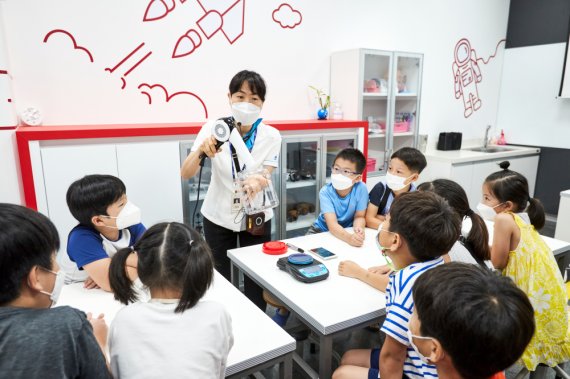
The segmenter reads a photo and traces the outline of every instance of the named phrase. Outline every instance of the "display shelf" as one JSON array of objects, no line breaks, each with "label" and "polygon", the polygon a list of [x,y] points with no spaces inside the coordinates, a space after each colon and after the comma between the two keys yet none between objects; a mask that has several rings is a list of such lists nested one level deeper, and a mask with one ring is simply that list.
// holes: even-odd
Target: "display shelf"
[{"label": "display shelf", "polygon": [[297,221],[291,222],[287,222],[286,225],[286,230],[288,231],[310,227],[315,221],[316,220],[316,216],[314,212],[312,213],[308,213],[307,215],[303,215],[299,216],[298,217]]},{"label": "display shelf", "polygon": [[411,99],[415,99],[417,96],[417,94],[415,93],[399,93],[397,94],[396,95],[396,99],[400,98],[401,99],[407,98]]},{"label": "display shelf", "polygon": [[371,139],[380,138],[384,138],[386,136],[385,133],[369,133],[369,134],[368,138]]},{"label": "display shelf", "polygon": [[[397,133],[399,132],[394,132],[393,135],[395,137],[412,136],[416,135],[413,133],[415,132],[405,132]],[[370,135],[369,138],[371,138]]]},{"label": "display shelf", "polygon": [[298,181],[293,182],[287,181],[286,184],[286,188],[289,189],[300,188],[305,187],[316,186],[317,182],[316,180],[300,180]]},{"label": "display shelf", "polygon": [[388,97],[387,93],[369,93],[363,92],[362,95],[364,99],[387,99]]}]

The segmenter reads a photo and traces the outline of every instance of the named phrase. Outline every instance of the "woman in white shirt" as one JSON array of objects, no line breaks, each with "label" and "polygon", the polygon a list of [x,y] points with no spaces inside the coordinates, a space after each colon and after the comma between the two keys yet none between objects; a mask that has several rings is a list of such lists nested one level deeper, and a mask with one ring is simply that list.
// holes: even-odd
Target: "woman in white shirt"
[{"label": "woman in white shirt", "polygon": [[233,344],[231,317],[222,304],[201,299],[213,281],[213,260],[209,247],[199,233],[184,224],[173,222],[157,224],[151,227],[133,247],[120,250],[112,257],[109,274],[110,284],[116,299],[126,304],[137,301],[137,290],[127,275],[127,258],[133,254],[137,256],[137,271],[140,281],[150,290],[151,298],[149,302],[136,302],[121,309],[112,322],[109,334],[109,347],[112,374],[116,378],[171,378],[176,377],[199,378],[224,378],[228,354]]},{"label": "woman in white shirt", "polygon": [[462,219],[462,224],[461,235],[448,253],[444,258],[444,262],[456,261],[474,264],[478,264],[484,267],[491,268],[490,261],[489,235],[484,221],[480,216],[470,209],[467,196],[463,188],[457,183],[453,181],[445,179],[438,179],[431,182],[425,182],[418,186],[418,190],[433,192],[447,200],[450,206],[459,214]]},{"label": "woman in white shirt", "polygon": [[[236,163],[241,166],[244,162],[235,161],[232,156],[231,143],[225,143],[216,150],[216,140],[211,134],[212,126],[216,120],[211,120],[202,127],[188,156],[181,167],[182,178],[189,179],[198,173],[200,161],[203,154],[211,159],[212,171],[211,181],[201,209],[204,220],[204,229],[205,237],[214,255],[217,270],[230,281],[230,261],[226,254],[229,249],[254,245],[270,241],[272,210],[264,210],[264,231],[255,236],[246,230],[244,212],[234,185],[234,180],[237,174],[244,167],[236,167]],[[266,88],[264,80],[258,73],[245,70],[236,74],[230,82],[228,96],[232,117],[226,120],[236,126],[253,158],[255,167],[247,167],[248,171],[263,168],[269,173],[277,167],[281,143],[280,133],[274,128],[263,123],[259,116],[265,100]],[[265,311],[265,302],[262,295],[262,289],[250,277],[244,276],[245,295],[260,308]],[[254,190],[259,191],[266,183],[261,182]]]}]

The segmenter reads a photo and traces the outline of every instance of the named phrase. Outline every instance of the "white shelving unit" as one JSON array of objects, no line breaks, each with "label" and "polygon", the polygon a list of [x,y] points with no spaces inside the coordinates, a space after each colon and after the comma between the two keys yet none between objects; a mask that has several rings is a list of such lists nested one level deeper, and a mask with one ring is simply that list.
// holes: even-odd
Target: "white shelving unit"
[{"label": "white shelving unit", "polygon": [[[370,177],[385,175],[388,161],[393,151],[405,146],[417,147],[423,63],[423,54],[364,49],[354,49],[332,53],[331,58],[331,96],[334,101],[340,101],[343,105],[344,117],[352,119],[366,120],[383,125],[384,133],[370,133],[368,149],[365,153],[369,159],[375,159],[375,169],[366,174]],[[407,123],[408,131],[397,132],[395,126],[401,127],[402,122]],[[366,89],[379,91],[366,93]]]},{"label": "white shelving unit", "polygon": [[308,228],[315,222],[316,218],[316,214],[314,213],[309,213],[306,215],[299,215],[297,221],[291,222],[286,222],[286,230],[289,231],[306,228]]},{"label": "white shelving unit", "polygon": [[287,181],[286,184],[286,188],[289,189],[306,187],[315,186],[317,182],[316,180],[301,180],[293,182]]}]

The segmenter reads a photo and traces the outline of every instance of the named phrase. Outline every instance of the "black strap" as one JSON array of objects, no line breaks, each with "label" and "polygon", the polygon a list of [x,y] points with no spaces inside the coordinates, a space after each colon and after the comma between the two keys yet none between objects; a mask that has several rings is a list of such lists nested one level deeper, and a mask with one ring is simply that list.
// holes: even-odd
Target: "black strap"
[{"label": "black strap", "polygon": [[237,174],[238,173],[241,171],[241,166],[240,166],[237,154],[235,148],[230,143],[230,148],[232,157],[234,164],[234,166]]},{"label": "black strap", "polygon": [[384,192],[382,196],[381,200],[378,207],[378,213],[376,214],[381,214],[381,213],[384,209],[385,208],[389,197],[392,192],[392,191],[386,184],[384,187]]}]

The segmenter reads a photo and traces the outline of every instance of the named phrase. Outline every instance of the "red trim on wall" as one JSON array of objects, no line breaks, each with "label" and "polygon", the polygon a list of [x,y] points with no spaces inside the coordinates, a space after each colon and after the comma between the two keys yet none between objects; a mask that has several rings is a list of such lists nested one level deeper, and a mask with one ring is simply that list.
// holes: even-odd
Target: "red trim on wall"
[{"label": "red trim on wall", "polygon": [[[26,206],[37,210],[37,204],[29,145],[30,141],[60,140],[73,139],[138,137],[153,136],[184,135],[196,135],[204,123],[172,123],[168,124],[133,124],[58,126],[17,127],[16,135],[25,202]],[[366,153],[368,146],[368,135],[367,131],[368,123],[364,121],[334,120],[294,120],[292,121],[265,121],[265,123],[272,126],[281,131],[292,130],[315,130],[349,128],[365,128],[363,148]]]}]

